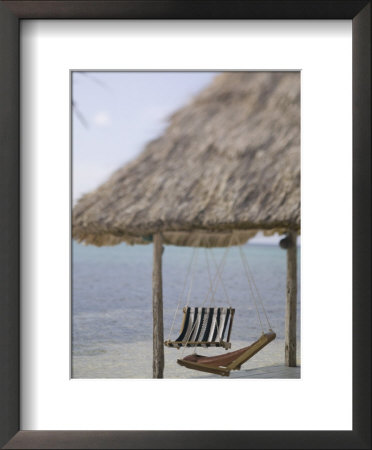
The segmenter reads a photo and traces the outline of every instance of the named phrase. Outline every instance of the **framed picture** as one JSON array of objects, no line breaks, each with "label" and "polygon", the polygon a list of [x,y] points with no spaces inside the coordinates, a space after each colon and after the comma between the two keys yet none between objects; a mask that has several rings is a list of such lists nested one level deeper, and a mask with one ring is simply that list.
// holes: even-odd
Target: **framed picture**
[{"label": "framed picture", "polygon": [[[370,356],[370,2],[349,1],[336,3],[297,2],[295,3],[277,2],[275,4],[266,1],[250,2],[217,2],[200,1],[194,2],[192,10],[188,2],[152,2],[145,5],[142,2],[18,2],[18,1],[4,1],[0,3],[1,35],[0,36],[0,59],[7,62],[2,64],[0,73],[1,104],[1,126],[2,163],[1,168],[2,190],[1,192],[2,211],[2,228],[5,231],[1,236],[1,307],[2,307],[0,332],[2,340],[1,397],[3,399],[0,411],[1,424],[0,444],[5,448],[370,448],[370,395],[366,395],[370,391],[370,367],[367,362]],[[334,376],[335,382],[333,383],[334,390],[327,389],[334,408],[337,403],[345,400],[352,415],[352,426],[332,426],[328,420],[323,426],[320,423],[323,416],[319,409],[318,425],[303,427],[300,424],[306,422],[282,422],[282,426],[276,426],[275,422],[270,422],[276,413],[286,414],[280,405],[274,404],[269,415],[269,423],[266,427],[260,417],[256,417],[250,426],[245,427],[243,414],[244,407],[239,412],[239,419],[236,413],[231,415],[229,423],[224,424],[219,418],[214,425],[204,420],[204,426],[190,417],[193,406],[186,401],[182,409],[188,418],[179,428],[175,422],[173,413],[169,428],[166,421],[160,418],[168,407],[174,405],[174,399],[171,402],[165,400],[161,408],[156,409],[156,404],[162,401],[162,393],[169,391],[169,385],[159,384],[155,393],[150,384],[132,384],[134,397],[128,402],[134,408],[131,419],[126,413],[127,421],[125,423],[113,420],[115,426],[109,427],[109,421],[101,422],[96,419],[102,416],[93,414],[90,419],[78,423],[81,424],[80,429],[73,422],[73,410],[76,405],[71,402],[71,421],[59,424],[53,402],[61,405],[61,415],[68,410],[68,403],[62,401],[63,389],[58,394],[53,378],[60,368],[51,357],[51,364],[55,370],[50,370],[44,365],[44,372],[41,378],[40,372],[32,370],[31,358],[39,359],[40,350],[33,352],[33,346],[38,338],[36,328],[27,328],[27,322],[34,314],[38,314],[38,308],[46,312],[41,323],[38,318],[41,331],[51,317],[54,331],[51,329],[52,342],[57,332],[66,341],[70,332],[68,322],[58,321],[59,307],[55,305],[65,303],[65,301],[52,303],[50,307],[43,301],[38,306],[34,303],[20,303],[21,294],[23,299],[27,297],[25,291],[32,290],[34,272],[28,270],[33,264],[31,257],[20,259],[20,254],[25,255],[27,247],[28,254],[33,254],[34,261],[45,257],[45,252],[39,251],[37,233],[33,237],[24,232],[26,218],[30,228],[36,227],[31,217],[34,212],[25,209],[25,205],[32,205],[33,188],[27,179],[27,168],[32,167],[37,154],[32,151],[28,154],[24,152],[25,143],[31,135],[29,131],[37,128],[37,121],[30,120],[31,116],[19,109],[20,94],[22,95],[22,107],[30,112],[30,102],[28,101],[32,88],[24,82],[29,73],[30,78],[38,81],[42,85],[46,86],[42,73],[33,70],[31,63],[34,58],[42,59],[43,52],[35,51],[36,47],[28,46],[26,37],[32,28],[32,22],[22,21],[22,35],[20,35],[20,19],[126,19],[126,26],[136,31],[139,42],[148,30],[156,29],[151,22],[144,28],[137,19],[168,19],[177,25],[179,31],[188,27],[188,21],[174,22],[176,19],[223,19],[225,22],[214,22],[213,35],[216,40],[220,33],[220,42],[226,37],[219,24],[227,23],[227,19],[348,19],[351,26],[352,21],[352,214],[351,214],[351,177],[343,183],[348,186],[342,195],[345,200],[330,207],[330,210],[343,212],[338,216],[343,225],[346,248],[343,250],[348,263],[344,267],[349,267],[351,272],[351,216],[352,215],[352,403],[348,399],[351,398],[351,387],[349,392],[342,391],[343,384],[337,385],[337,379],[351,380],[351,371],[347,367],[348,358],[351,360],[351,317],[344,318],[351,300],[342,301],[338,312],[331,312],[326,302],[323,308],[328,309],[323,318],[320,313],[304,322],[307,336],[309,336],[309,328],[312,328],[316,322],[318,330],[322,330],[328,317],[329,320],[333,315],[338,315],[340,325],[343,329],[341,333],[334,324],[335,329],[326,335],[327,344],[332,348],[332,355],[329,356],[330,366],[325,358],[327,351],[319,351],[319,366],[304,365],[304,380],[309,380],[320,367],[327,382],[323,385],[330,386],[330,381]],[[332,65],[323,58],[325,70],[329,70],[328,77],[324,74],[325,86],[330,83],[333,76],[333,91],[337,94],[337,88],[341,94],[351,77],[351,69],[338,64],[338,54],[351,52],[351,40],[345,40],[343,46],[329,47],[329,54],[333,54],[333,64],[335,73],[332,72]],[[42,21],[38,31],[41,37],[43,30],[47,30],[45,42],[52,44],[46,54],[49,54],[49,63],[52,66],[60,64],[63,59],[60,49],[64,39],[63,34],[59,34],[59,23]],[[351,145],[351,114],[342,116],[340,119],[336,115],[328,122],[334,136],[334,145],[340,148],[350,138]],[[61,167],[67,160],[61,160],[55,155],[50,158],[44,153],[43,173],[52,173],[49,170],[53,165],[59,168],[52,177],[67,188],[64,191],[68,190],[68,181]],[[129,63],[127,69],[147,70],[148,74],[155,74],[147,69],[152,67],[155,71],[160,69],[177,70],[182,73],[182,60],[179,58],[177,67],[177,58],[173,58],[173,67],[165,67],[164,63],[151,64],[149,60],[135,63],[133,59]],[[91,373],[93,378],[100,378],[96,366],[93,369],[81,359],[77,358],[72,363],[72,378],[88,378]],[[87,73],[87,60],[81,60],[82,68],[80,74],[75,61],[74,72],[71,72],[71,80],[75,77],[91,78],[94,83],[104,85],[106,82],[100,75]],[[31,419],[33,411],[20,411],[20,404],[29,408],[32,404],[29,399],[49,392],[49,403],[44,401],[39,404],[44,405],[44,410],[35,410],[35,419]],[[79,124],[84,127],[84,113],[81,113],[79,98],[72,96],[65,105],[72,103],[71,113],[74,118],[74,130]],[[324,111],[319,112],[317,116],[322,118],[317,125],[319,131],[323,124],[327,123],[326,100],[338,105],[337,95],[332,97],[332,89],[324,90]],[[109,407],[109,403],[98,403],[105,390],[110,396],[113,394],[110,389],[121,389],[124,385],[119,383],[120,380],[112,380],[114,382],[111,387],[107,383],[101,393],[99,386],[97,390],[96,408]],[[207,22],[194,22],[194,35],[203,49],[202,35],[207,36],[211,29]],[[48,283],[58,285],[58,267],[44,273],[46,291],[40,294],[43,299],[48,298]],[[89,391],[79,380],[74,381],[74,394],[79,401],[85,397],[88,407],[91,401]],[[342,186],[342,161],[351,161],[341,152],[338,155],[335,152],[333,158],[337,158],[340,177],[334,172],[331,178],[337,187]],[[333,241],[329,238],[330,248],[342,257],[342,232],[335,232]],[[236,49],[236,55],[245,53],[243,33],[236,32],[235,40],[233,38],[229,42]],[[154,254],[155,261],[161,256],[161,244],[155,234],[141,233],[141,240],[154,240],[154,249],[158,248],[158,253]],[[162,358],[156,355],[156,349],[154,349],[153,378],[162,378]],[[314,284],[315,271],[310,278],[304,278],[307,291],[315,298],[317,289],[311,290],[310,286],[318,284],[321,286],[322,273]],[[98,126],[104,127],[110,122],[110,116],[101,111],[92,118]],[[195,324],[199,323],[199,328],[202,329],[202,316],[206,311],[185,310],[185,321],[188,315],[194,314]],[[323,22],[321,27],[319,24],[320,46],[327,48],[322,37],[326,36],[327,25],[330,30],[334,23]],[[149,402],[146,414],[141,408],[135,408],[134,398],[138,392],[142,392],[141,402]],[[88,241],[97,239],[92,234],[86,234],[81,227],[75,231],[75,238]],[[117,26],[118,21],[111,22],[111,37],[120,42],[120,27]],[[162,241],[173,244],[177,240],[177,246],[180,242],[179,239],[187,238],[168,234],[162,234]],[[301,67],[289,67],[285,61],[275,63],[275,69],[298,71]],[[320,248],[314,247],[314,253],[321,253],[328,241],[321,236],[311,242],[320,242]],[[70,35],[75,47],[80,46],[76,26],[71,26]],[[235,74],[222,74],[220,80],[234,79],[231,83],[237,85],[239,72]],[[211,312],[211,322],[213,321],[213,314],[221,316],[228,322],[227,311],[222,308]],[[244,67],[231,58],[225,72],[234,68],[241,70]],[[196,397],[203,396],[203,386],[193,383],[193,391]],[[200,74],[212,69],[210,62],[197,68],[194,63],[192,69],[198,69]],[[220,363],[217,370],[213,364],[207,367],[212,368],[215,376],[226,375]],[[95,28],[100,22],[89,22],[89,36],[94,40]],[[201,366],[204,369],[203,362],[186,360],[186,370],[191,363],[193,370],[197,364],[199,371]],[[43,133],[47,137],[55,125],[56,131],[62,121],[47,126]],[[328,224],[328,217],[332,217],[324,208],[327,207],[327,200],[319,205]],[[60,106],[61,116],[68,112],[58,98],[58,93],[56,93],[55,103]],[[345,352],[344,369],[334,365],[336,359],[342,359],[342,352]],[[156,305],[157,293],[157,271],[154,270],[154,296]],[[22,377],[20,374],[20,341],[22,344],[23,359]],[[48,383],[48,376],[52,379],[48,390],[42,392],[40,384]],[[257,67],[247,69],[269,69],[265,62],[255,63]],[[310,79],[305,77],[304,88],[305,99],[309,98],[307,88]],[[305,179],[312,163],[310,158],[306,157]],[[86,342],[78,342],[80,346],[76,354],[83,354]],[[244,20],[236,23],[235,30],[242,30],[245,27]],[[337,76],[337,67],[340,73],[346,74],[346,85],[342,85],[342,76]],[[22,135],[19,134],[19,117],[23,117]],[[333,291],[341,302],[342,295],[337,293],[337,286],[328,295],[332,296]],[[65,288],[60,288],[60,299],[67,297]],[[55,214],[52,206],[48,209],[55,220],[61,221]],[[203,246],[205,239],[211,239],[202,235],[197,246]],[[293,352],[286,353],[287,363],[290,365],[290,359],[293,358]],[[22,91],[19,90],[19,68],[22,75]],[[268,33],[262,22],[256,22],[258,29],[261,23],[262,32]],[[318,343],[324,341],[321,336],[314,336],[314,342]],[[122,396],[123,392],[117,397],[122,406],[126,402]],[[227,365],[232,370],[239,368],[243,359],[238,359],[238,367]],[[332,169],[332,161],[324,162],[323,166]],[[273,75],[279,87],[281,74]],[[139,83],[138,72],[132,72],[136,83]],[[63,154],[65,145],[63,139],[60,142],[62,151],[56,153]],[[314,356],[307,352],[307,361],[314,361]],[[217,386],[219,391],[224,390],[224,380]],[[273,385],[266,384],[268,398]],[[20,429],[20,418],[22,414],[22,423],[26,425],[25,430]],[[183,87],[187,85],[190,76],[182,81]],[[67,373],[64,366],[60,377],[65,377]],[[312,403],[313,413],[320,402]],[[330,278],[334,282],[338,279],[334,272]],[[351,65],[351,54],[344,59]],[[168,89],[173,82],[177,85],[173,79],[163,83],[168,83]],[[114,410],[118,416],[120,409],[116,404]],[[311,134],[305,126],[305,138]],[[52,218],[44,215],[44,222],[48,222]],[[319,262],[319,267],[326,267],[325,261]],[[289,409],[294,397],[288,397]],[[222,69],[223,64],[214,67],[217,71]],[[306,404],[296,407],[302,412]],[[321,171],[318,172],[317,180],[320,183]],[[252,391],[252,404],[259,400],[255,399]],[[323,399],[328,394],[320,390]],[[46,346],[42,347],[53,352],[53,348]],[[351,280],[351,273],[343,277]],[[148,77],[144,86],[151,84]],[[217,264],[217,275],[222,276]],[[304,29],[310,22],[303,22]],[[332,227],[325,227],[327,234]],[[184,54],[187,55],[187,46],[184,47]],[[319,224],[312,229],[320,230]],[[184,44],[178,39],[181,49]],[[346,173],[351,173],[346,164]],[[335,307],[335,298],[330,303]],[[237,237],[245,241],[246,236]],[[237,421],[235,427],[230,420]],[[312,51],[317,52],[315,43]],[[161,334],[155,336],[155,340],[161,337]],[[298,48],[299,53],[306,48]],[[71,60],[66,63],[71,68]],[[56,85],[58,86],[58,77],[55,78]],[[288,82],[293,87],[293,79]],[[23,152],[19,150],[21,141]],[[344,370],[339,374],[334,370]],[[225,235],[218,237],[227,240]],[[78,257],[85,258],[82,252]],[[341,281],[338,287],[345,286]],[[342,21],[338,30],[342,30]],[[111,44],[115,52],[115,43]],[[90,65],[91,70],[98,69]],[[211,246],[211,242],[207,242],[206,246]],[[323,403],[323,412],[327,403]],[[316,162],[313,170],[317,171]],[[58,197],[53,202],[59,203]],[[206,397],[211,402],[211,395]],[[23,49],[20,60],[20,49]],[[156,57],[161,59],[160,52]],[[45,407],[45,405],[50,404],[51,408]],[[65,239],[61,237],[61,245]],[[62,316],[66,316],[64,308]],[[73,327],[77,326],[73,319]],[[301,382],[301,380],[293,380],[293,382]],[[306,362],[306,352],[303,359]],[[246,416],[252,419],[252,414]],[[219,92],[214,91],[215,97]],[[181,92],[180,86],[176,90]],[[312,145],[316,145],[316,138]],[[90,408],[94,412],[93,404]],[[351,27],[348,34],[351,36]],[[185,34],[190,39],[190,34]],[[288,242],[283,242],[284,247]],[[60,202],[61,208],[65,208]],[[37,425],[45,424],[45,427]],[[350,296],[351,297],[351,285],[350,285]],[[265,74],[263,80],[267,79]]]},{"label": "framed picture", "polygon": [[[299,235],[300,219],[300,91],[301,71],[194,71],[108,71],[71,71],[72,113],[73,233],[75,237],[72,249],[72,378],[133,378],[211,379],[220,377],[241,378],[250,377],[278,379],[300,378],[300,252]],[[98,200],[81,194],[111,177],[124,181],[127,187],[104,184],[109,211],[132,211],[130,221],[139,214],[161,211],[161,216],[167,218],[158,237],[151,223],[153,218],[142,219],[136,237],[133,232],[92,233],[89,215],[97,210]],[[276,219],[261,219],[270,215],[256,205],[260,200],[273,185],[280,191],[279,207],[267,204],[268,209],[278,211]],[[243,228],[247,217],[253,218],[255,209],[261,212],[255,223],[265,220],[265,234],[254,228]],[[114,200],[115,192],[132,193],[135,210]],[[119,172],[112,176],[113,168],[133,173],[142,172],[141,181]],[[218,205],[209,196],[228,179],[224,191],[215,196]],[[226,223],[226,213],[217,216],[215,211],[233,211],[235,216]],[[159,237],[163,250],[161,255],[152,255]],[[160,304],[152,314],[148,304],[151,297]],[[163,159],[155,165],[163,172],[154,174],[154,155]],[[285,232],[284,213],[294,229]],[[229,126],[221,127],[228,115],[235,118]],[[225,144],[229,132],[236,150]],[[282,248],[291,238],[294,244],[286,251]],[[204,225],[200,225],[200,209],[204,210]],[[193,215],[184,215],[186,201],[189,214],[195,208]],[[237,141],[234,133],[247,133]],[[286,275],[287,257],[292,271]],[[273,128],[278,130],[277,139],[273,140]],[[183,123],[169,119],[177,115]],[[179,130],[181,134],[176,138],[172,130]],[[285,326],[287,303],[289,321]],[[292,286],[286,298],[286,285]],[[205,117],[197,119],[196,110]],[[101,167],[101,173],[95,172],[94,167]],[[213,138],[215,150],[208,143]],[[86,207],[93,204],[94,208],[87,212]],[[160,264],[152,268],[153,259]],[[158,132],[165,132],[161,141]],[[258,117],[262,120],[259,132]],[[197,359],[197,366],[189,359]],[[198,154],[196,148],[205,149]],[[282,205],[283,194],[287,201]],[[178,333],[181,322],[184,328]],[[207,227],[213,221],[213,229]]]}]

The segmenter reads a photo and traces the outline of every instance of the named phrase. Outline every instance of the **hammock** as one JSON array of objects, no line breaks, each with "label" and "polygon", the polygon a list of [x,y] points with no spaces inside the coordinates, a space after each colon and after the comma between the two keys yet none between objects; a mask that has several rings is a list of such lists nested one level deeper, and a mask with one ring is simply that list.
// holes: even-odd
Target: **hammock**
[{"label": "hammock", "polygon": [[[182,310],[184,314],[180,334],[174,341],[168,340],[163,343],[167,346],[179,348],[184,346],[191,347],[222,347],[226,349],[231,348],[230,338],[235,310],[231,307],[227,308],[219,307],[214,308],[200,307],[186,307]],[[227,330],[227,340],[223,340]]]},{"label": "hammock", "polygon": [[[221,276],[227,253],[232,242],[233,232],[230,243],[225,252],[219,267],[214,259],[217,270],[214,279],[212,280],[207,252],[206,257],[210,287],[206,300],[215,301],[214,296],[218,282],[222,285],[229,307],[191,307],[187,306],[183,308],[183,320],[179,336],[174,340],[169,339],[163,343],[167,346],[176,348],[185,347],[222,347],[226,349],[231,348],[230,338],[235,309],[231,307],[229,298]],[[250,295],[253,301],[262,333],[261,337],[248,346],[222,355],[208,357],[199,355],[195,353],[177,360],[178,364],[190,369],[212,373],[224,376],[229,376],[231,370],[239,370],[242,365],[268,344],[275,339],[276,335],[272,329],[261,297],[259,293],[247,260],[240,245],[239,250],[248,284]],[[172,332],[175,319],[191,268],[191,278],[188,296],[189,301],[195,267],[193,264],[194,256],[193,252],[181,295],[178,303],[170,333]],[[269,330],[265,332],[260,313],[264,314]],[[228,329],[226,341],[223,339]]]},{"label": "hammock", "polygon": [[178,359],[177,362],[180,365],[190,369],[217,374],[223,376],[229,376],[231,370],[240,370],[241,366],[242,365],[268,344],[275,339],[276,335],[271,329],[270,332],[262,334],[260,338],[251,345],[238,350],[217,356],[206,357],[196,354],[189,355],[182,359]]}]

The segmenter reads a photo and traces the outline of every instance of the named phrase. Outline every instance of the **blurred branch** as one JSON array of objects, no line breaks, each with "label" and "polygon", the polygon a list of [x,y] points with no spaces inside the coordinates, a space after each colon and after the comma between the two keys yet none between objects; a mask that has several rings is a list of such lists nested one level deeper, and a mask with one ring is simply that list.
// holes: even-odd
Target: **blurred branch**
[{"label": "blurred branch", "polygon": [[97,84],[104,88],[108,90],[108,88],[107,84],[103,82],[104,81],[98,79],[93,76],[92,75],[90,72],[79,71],[75,73],[85,76]]},{"label": "blurred branch", "polygon": [[72,106],[73,110],[75,113],[77,117],[83,126],[87,129],[89,128],[88,123],[85,118],[83,114],[81,113],[76,104],[73,100],[72,102]]},{"label": "blurred branch", "polygon": [[[83,114],[79,109],[76,103],[73,99],[72,101],[72,108],[81,124],[87,129],[89,128],[88,122]],[[88,78],[103,88],[107,89],[108,91],[108,86],[102,81],[94,77],[90,72],[80,71],[76,71],[73,73],[78,74],[84,76]]]}]

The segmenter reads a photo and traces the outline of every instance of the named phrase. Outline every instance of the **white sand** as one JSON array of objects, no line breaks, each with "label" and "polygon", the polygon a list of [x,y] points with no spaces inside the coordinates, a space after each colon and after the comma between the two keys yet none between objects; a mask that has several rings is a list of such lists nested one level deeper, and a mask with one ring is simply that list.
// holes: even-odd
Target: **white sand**
[{"label": "white sand", "polygon": [[[101,352],[95,352],[89,356],[73,356],[73,378],[152,378],[152,342],[141,342],[129,344],[113,344],[105,346],[106,350]],[[288,368],[284,366],[284,341],[275,340],[244,364],[241,371],[232,371],[229,378],[300,378],[300,368]],[[178,350],[165,347],[165,363],[164,378],[228,378],[187,369],[178,365],[175,361],[193,352],[193,349],[182,349]],[[224,349],[197,349],[197,353],[208,356],[225,353]],[[236,350],[250,344],[246,342],[234,342],[231,350]],[[298,353],[297,362],[300,366],[300,352],[298,343]]]}]

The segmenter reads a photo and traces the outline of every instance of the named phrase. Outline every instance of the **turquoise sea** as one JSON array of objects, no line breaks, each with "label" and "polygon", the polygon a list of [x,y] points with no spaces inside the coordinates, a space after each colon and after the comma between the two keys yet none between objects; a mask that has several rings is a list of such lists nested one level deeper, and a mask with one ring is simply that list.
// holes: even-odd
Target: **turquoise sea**
[{"label": "turquoise sea", "polygon": [[[152,244],[131,246],[125,244],[100,248],[74,243],[72,247],[72,378],[152,378]],[[263,367],[268,365],[283,364],[284,358],[285,291],[286,277],[286,252],[276,245],[247,244],[243,248],[273,329],[277,334],[277,339],[246,363],[247,368]],[[256,311],[250,295],[249,287],[240,256],[238,247],[231,247],[228,251],[222,277],[231,304],[236,310],[231,338],[233,350],[247,345],[261,334]],[[163,256],[164,338],[168,337],[187,271],[194,249],[166,245]],[[216,275],[214,260],[219,263],[225,252],[224,248],[210,250],[198,249],[194,256],[194,276],[189,298],[189,306],[201,306],[209,290],[208,263],[211,276]],[[165,348],[165,378],[189,378],[205,376],[176,365],[176,359],[191,353],[191,349],[181,350]],[[182,307],[186,305],[188,289],[180,303],[180,309],[176,318],[172,338],[176,337],[182,322]],[[228,306],[223,288],[219,282],[215,295],[215,306]],[[298,362],[300,357],[300,274],[298,268]],[[198,349],[198,353],[209,355],[224,352],[220,349]],[[300,247],[297,258],[300,263]]]}]

